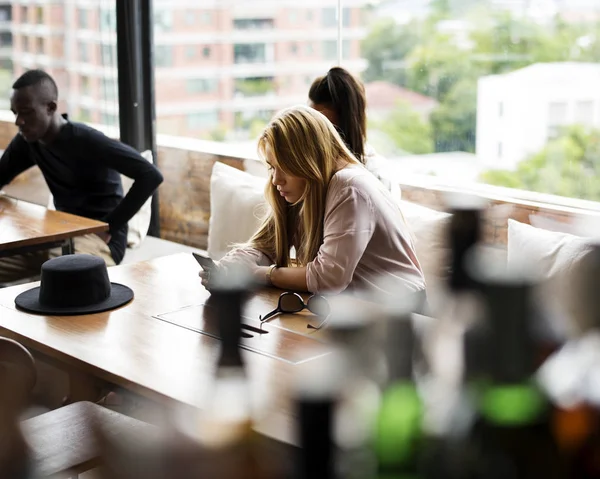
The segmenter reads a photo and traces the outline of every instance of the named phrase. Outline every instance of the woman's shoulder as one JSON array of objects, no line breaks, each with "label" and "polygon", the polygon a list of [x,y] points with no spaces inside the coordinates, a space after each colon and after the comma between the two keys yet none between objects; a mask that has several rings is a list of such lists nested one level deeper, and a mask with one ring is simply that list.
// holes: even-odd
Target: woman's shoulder
[{"label": "woman's shoulder", "polygon": [[363,192],[367,195],[373,190],[381,187],[379,181],[368,171],[366,167],[361,164],[350,164],[335,173],[330,183],[328,190],[328,194],[342,195],[349,194],[353,189],[359,192]]},{"label": "woman's shoulder", "polygon": [[365,166],[390,192],[394,197],[399,199],[401,194],[399,185],[389,161],[384,157],[377,153],[375,149],[369,144],[365,144],[365,154],[364,158],[365,162]]}]

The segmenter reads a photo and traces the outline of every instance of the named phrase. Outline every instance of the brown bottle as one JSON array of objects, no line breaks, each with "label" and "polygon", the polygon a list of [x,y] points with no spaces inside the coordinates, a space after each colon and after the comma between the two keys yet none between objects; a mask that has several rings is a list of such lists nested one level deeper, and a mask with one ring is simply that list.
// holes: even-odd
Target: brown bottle
[{"label": "brown bottle", "polygon": [[600,348],[600,296],[597,290],[600,279],[600,245],[595,244],[580,261],[571,278],[574,294],[568,308],[571,314],[573,337],[563,348],[551,357],[539,372],[540,381],[549,392],[553,401],[552,428],[568,471],[568,477],[583,479],[600,478],[600,385],[598,380],[600,368],[600,356],[597,352]]}]

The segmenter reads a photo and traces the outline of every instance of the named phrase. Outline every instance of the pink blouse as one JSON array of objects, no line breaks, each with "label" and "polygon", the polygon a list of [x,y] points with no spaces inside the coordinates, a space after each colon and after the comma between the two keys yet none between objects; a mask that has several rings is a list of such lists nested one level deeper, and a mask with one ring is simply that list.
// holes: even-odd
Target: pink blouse
[{"label": "pink blouse", "polygon": [[[417,258],[409,229],[396,202],[378,179],[361,165],[349,165],[336,173],[330,182],[326,198],[323,242],[315,259],[306,265],[306,279],[309,292],[336,294],[349,289],[353,290],[382,289],[392,294],[425,290],[425,281]],[[265,266],[272,264],[273,260],[263,253],[253,248],[233,250],[221,260],[221,264],[240,261],[246,261],[256,265]]]}]

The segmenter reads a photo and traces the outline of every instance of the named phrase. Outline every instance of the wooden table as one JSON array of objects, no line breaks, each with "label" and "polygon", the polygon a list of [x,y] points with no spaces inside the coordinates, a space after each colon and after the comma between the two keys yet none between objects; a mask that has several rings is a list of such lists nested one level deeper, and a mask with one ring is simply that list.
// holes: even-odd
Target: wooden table
[{"label": "wooden table", "polygon": [[47,249],[59,246],[63,247],[63,254],[72,253],[74,247],[72,241],[74,237],[101,232],[108,230],[108,224],[98,221],[62,212],[47,209],[42,206],[16,199],[0,193],[0,257],[23,253],[35,250]]},{"label": "wooden table", "polygon": [[[210,390],[219,343],[216,339],[158,319],[154,316],[193,306],[206,321],[211,308],[197,309],[211,296],[201,285],[198,275],[199,266],[190,254],[182,253],[145,262],[108,268],[111,281],[124,283],[134,289],[135,299],[129,304],[114,311],[84,316],[37,316],[18,311],[14,304],[14,297],[34,284],[14,286],[0,290],[0,334],[15,339],[28,348],[85,373],[123,387],[156,401],[197,405],[203,393]],[[310,316],[299,314],[279,316],[267,324],[270,344],[260,334],[249,340],[270,350],[270,355],[244,351],[254,397],[264,414],[257,417],[257,430],[273,438],[293,443],[292,412],[289,396],[290,381],[298,368],[312,367],[327,359],[322,333],[305,328]],[[274,308],[281,290],[271,289],[255,293],[248,302],[245,312],[250,323]],[[286,356],[291,351],[306,351],[315,347],[315,358],[299,364],[274,358],[279,355]],[[290,334],[292,330],[303,334]]]}]

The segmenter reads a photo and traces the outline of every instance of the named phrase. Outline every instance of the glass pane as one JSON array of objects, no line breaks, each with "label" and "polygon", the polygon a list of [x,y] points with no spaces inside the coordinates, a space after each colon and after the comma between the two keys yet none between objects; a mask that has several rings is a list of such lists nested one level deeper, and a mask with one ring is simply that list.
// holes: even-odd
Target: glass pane
[{"label": "glass pane", "polygon": [[[375,2],[359,15],[366,31],[360,42],[360,53],[366,62],[366,68],[352,70],[364,81],[368,105],[369,143],[377,152],[391,160],[398,178],[413,175],[436,176],[439,183],[458,185],[480,183],[600,201],[600,162],[599,158],[600,128],[600,20],[597,1],[578,0],[546,3],[519,1],[443,1],[421,2],[409,0],[404,2]],[[331,57],[333,47],[324,42],[325,51]],[[344,28],[344,40],[350,39],[348,29]]]},{"label": "glass pane", "polygon": [[118,127],[118,100],[116,59],[116,20],[115,3],[107,0],[92,2],[74,2],[63,0],[50,2],[29,2],[19,5],[14,2],[12,8],[0,6],[0,101],[7,110],[11,86],[18,76],[29,69],[40,68],[48,72],[56,81],[59,91],[59,111],[69,114],[69,119]]},{"label": "glass pane", "polygon": [[[306,103],[310,84],[337,62],[337,0],[326,0],[305,5],[293,0],[262,0],[258,3],[244,0],[197,2],[171,2],[164,0],[154,0],[156,105],[158,133],[233,143],[246,147],[249,156],[254,156],[256,137],[277,110],[298,103]],[[368,0],[362,2],[349,2],[341,17],[350,37],[344,39],[343,60],[350,69],[361,71],[365,64],[360,57],[360,39],[365,33],[361,25],[361,13]]]}]

